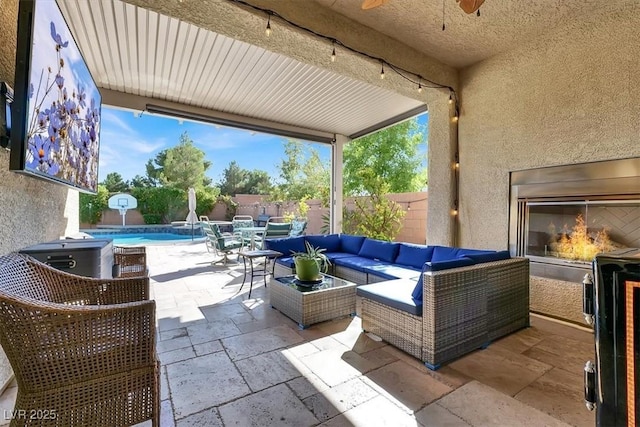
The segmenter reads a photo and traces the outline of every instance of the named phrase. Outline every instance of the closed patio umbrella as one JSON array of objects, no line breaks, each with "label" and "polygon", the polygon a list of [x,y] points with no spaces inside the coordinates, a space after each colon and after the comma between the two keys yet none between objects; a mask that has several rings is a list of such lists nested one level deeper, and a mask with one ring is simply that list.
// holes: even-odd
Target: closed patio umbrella
[{"label": "closed patio umbrella", "polygon": [[186,218],[186,223],[191,224],[192,230],[192,241],[194,238],[194,224],[198,222],[198,217],[195,211],[196,207],[196,194],[194,188],[189,188],[188,193],[188,204],[189,212]]}]

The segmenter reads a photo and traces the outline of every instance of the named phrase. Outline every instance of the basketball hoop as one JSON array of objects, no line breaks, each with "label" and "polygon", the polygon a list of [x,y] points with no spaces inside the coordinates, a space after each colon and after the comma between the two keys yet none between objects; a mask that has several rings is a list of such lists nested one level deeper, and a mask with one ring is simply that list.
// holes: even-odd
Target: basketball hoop
[{"label": "basketball hoop", "polygon": [[118,212],[122,217],[122,226],[125,227],[125,219],[127,210],[137,208],[137,200],[132,196],[128,194],[120,193],[122,194],[117,194],[109,198],[108,202],[109,208],[120,211]]}]

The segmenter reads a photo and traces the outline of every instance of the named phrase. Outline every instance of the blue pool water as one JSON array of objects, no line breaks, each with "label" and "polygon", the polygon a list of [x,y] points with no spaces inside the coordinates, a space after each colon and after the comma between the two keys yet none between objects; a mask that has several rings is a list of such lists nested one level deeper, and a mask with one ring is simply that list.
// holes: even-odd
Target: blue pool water
[{"label": "blue pool water", "polygon": [[[96,238],[104,238],[113,239],[113,245],[140,245],[176,242],[184,242],[191,241],[191,235],[181,235],[169,233],[92,233],[88,233],[91,234]],[[204,238],[195,234],[194,241],[200,241]]]}]

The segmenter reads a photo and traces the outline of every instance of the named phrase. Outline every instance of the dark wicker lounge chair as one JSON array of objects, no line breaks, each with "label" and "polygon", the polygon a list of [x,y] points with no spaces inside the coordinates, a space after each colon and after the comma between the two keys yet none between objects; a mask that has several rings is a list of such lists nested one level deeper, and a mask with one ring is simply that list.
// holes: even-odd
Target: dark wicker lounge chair
[{"label": "dark wicker lounge chair", "polygon": [[[11,254],[0,257],[0,342],[14,371],[18,386],[18,391],[11,426],[36,425],[85,426],[126,426],[152,419],[155,426],[159,426],[159,365],[156,354],[155,302],[149,299],[149,279],[145,277],[117,279],[96,279],[73,275],[57,270],[23,254]],[[30,420],[30,414],[38,415]]]},{"label": "dark wicker lounge chair", "polygon": [[136,277],[147,276],[148,272],[146,260],[146,247],[142,246],[134,247],[123,247],[115,246],[113,250],[114,254],[114,263],[117,267],[117,274],[113,277]]}]

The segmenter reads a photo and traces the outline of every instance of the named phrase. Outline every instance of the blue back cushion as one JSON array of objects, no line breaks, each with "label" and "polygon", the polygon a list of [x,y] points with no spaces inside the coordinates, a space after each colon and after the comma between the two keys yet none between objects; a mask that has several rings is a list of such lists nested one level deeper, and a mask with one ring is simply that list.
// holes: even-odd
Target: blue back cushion
[{"label": "blue back cushion", "polygon": [[424,271],[438,271],[455,268],[473,265],[476,263],[472,259],[465,256],[456,259],[443,261],[433,262],[427,262],[424,267]]},{"label": "blue back cushion", "polygon": [[419,279],[411,295],[414,300],[417,301],[422,301],[423,299],[423,278],[426,266],[426,262],[420,274]]},{"label": "blue back cushion", "polygon": [[399,243],[389,242],[367,238],[364,241],[358,255],[362,257],[393,263],[398,252]]},{"label": "blue back cushion", "polygon": [[505,260],[511,258],[509,250],[503,250],[505,251],[490,252],[475,254],[468,254],[465,256],[473,260],[477,263],[481,263],[495,261]]},{"label": "blue back cushion", "polygon": [[433,246],[417,245],[405,243],[400,243],[399,250],[395,262],[397,264],[404,265],[416,268],[421,269],[425,262],[431,261],[431,258],[433,254],[434,248]]},{"label": "blue back cushion", "polygon": [[306,249],[303,236],[298,236],[298,237],[267,239],[264,240],[266,249],[274,250],[280,252],[285,256],[291,256],[292,251],[297,252],[306,252]]},{"label": "blue back cushion", "polygon": [[341,247],[341,251],[344,252],[351,253],[356,255],[358,254],[365,239],[365,236],[357,236],[345,234],[340,234]]},{"label": "blue back cushion", "polygon": [[305,240],[315,248],[322,248],[326,249],[326,252],[341,252],[341,245],[340,236],[337,234],[331,234],[327,235],[306,235]]},{"label": "blue back cushion", "polygon": [[450,260],[458,258],[464,250],[460,248],[455,247],[439,246],[434,246],[433,254],[431,258],[431,262],[437,262]]},{"label": "blue back cushion", "polygon": [[433,262],[429,262],[425,263],[422,272],[416,285],[412,293],[412,297],[417,301],[422,301],[423,295],[423,277],[425,272],[439,271],[449,269],[473,265],[476,263],[468,257],[462,257],[457,259],[445,261]]}]

